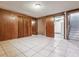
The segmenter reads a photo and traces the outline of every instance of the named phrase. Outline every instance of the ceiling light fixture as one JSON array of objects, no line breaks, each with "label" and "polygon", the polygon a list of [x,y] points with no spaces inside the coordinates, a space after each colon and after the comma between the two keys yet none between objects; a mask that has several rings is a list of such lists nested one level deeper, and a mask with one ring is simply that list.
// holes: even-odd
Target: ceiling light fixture
[{"label": "ceiling light fixture", "polygon": [[34,4],[34,6],[33,4],[34,8],[39,9],[41,5],[39,4]]},{"label": "ceiling light fixture", "polygon": [[40,4],[36,4],[36,7],[39,8],[40,6]]}]

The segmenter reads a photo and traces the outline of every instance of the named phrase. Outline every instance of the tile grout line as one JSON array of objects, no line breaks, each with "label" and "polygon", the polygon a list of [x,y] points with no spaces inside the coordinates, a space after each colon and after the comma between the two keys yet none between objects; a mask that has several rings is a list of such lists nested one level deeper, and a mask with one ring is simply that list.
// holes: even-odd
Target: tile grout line
[{"label": "tile grout line", "polygon": [[26,55],[17,48],[13,45],[13,44],[9,43],[15,48],[26,57],[28,57]]},{"label": "tile grout line", "polygon": [[[50,41],[48,44],[35,53],[34,55],[40,51],[44,48],[49,45]],[[33,56],[33,55],[32,54],[32,56]]]},{"label": "tile grout line", "polygon": [[[61,41],[60,41],[52,52],[54,52],[54,51],[57,47],[60,42],[61,44]],[[49,56],[51,53],[48,55]]]},{"label": "tile grout line", "polygon": [[58,43],[54,48],[53,52],[52,50],[51,52],[48,56],[54,52],[58,45]]}]

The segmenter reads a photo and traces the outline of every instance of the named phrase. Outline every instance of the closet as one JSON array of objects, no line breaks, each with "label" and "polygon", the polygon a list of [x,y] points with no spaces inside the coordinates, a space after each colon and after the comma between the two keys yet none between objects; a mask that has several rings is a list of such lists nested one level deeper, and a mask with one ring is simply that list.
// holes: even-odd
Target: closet
[{"label": "closet", "polygon": [[31,36],[32,34],[32,24],[31,21],[32,23],[32,18],[30,17],[24,17],[24,36]]},{"label": "closet", "polygon": [[18,16],[18,37],[21,37],[28,36],[32,35],[32,28],[31,24],[32,26],[31,22],[32,18],[25,16],[22,15]]},{"label": "closet", "polygon": [[48,16],[47,18],[46,16],[46,36],[50,37],[54,37],[54,18],[52,16]]},{"label": "closet", "polygon": [[17,38],[18,36],[18,21],[17,17],[13,14],[0,9],[0,41],[10,39]]},{"label": "closet", "polygon": [[0,41],[11,39],[23,37],[31,36],[32,34],[32,19],[35,19],[33,17],[25,15],[18,13],[6,10],[2,9],[0,9]]}]

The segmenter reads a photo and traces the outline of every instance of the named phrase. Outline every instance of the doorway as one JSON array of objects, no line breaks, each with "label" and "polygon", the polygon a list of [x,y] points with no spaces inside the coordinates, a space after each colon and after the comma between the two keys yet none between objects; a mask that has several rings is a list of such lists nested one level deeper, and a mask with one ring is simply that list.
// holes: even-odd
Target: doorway
[{"label": "doorway", "polygon": [[55,22],[54,21],[55,27],[55,38],[64,38],[64,16],[55,16],[54,20]]},{"label": "doorway", "polygon": [[79,12],[75,12],[70,14],[69,14],[68,18],[69,22],[69,32],[68,39],[73,40],[79,40]]}]

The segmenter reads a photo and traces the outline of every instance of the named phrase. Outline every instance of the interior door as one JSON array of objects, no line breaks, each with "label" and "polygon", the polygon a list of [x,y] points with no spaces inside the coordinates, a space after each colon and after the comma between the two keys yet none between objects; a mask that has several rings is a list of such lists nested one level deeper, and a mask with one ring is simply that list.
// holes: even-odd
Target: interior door
[{"label": "interior door", "polygon": [[46,36],[50,37],[54,37],[54,21],[53,17],[49,17],[47,18],[46,19]]}]

